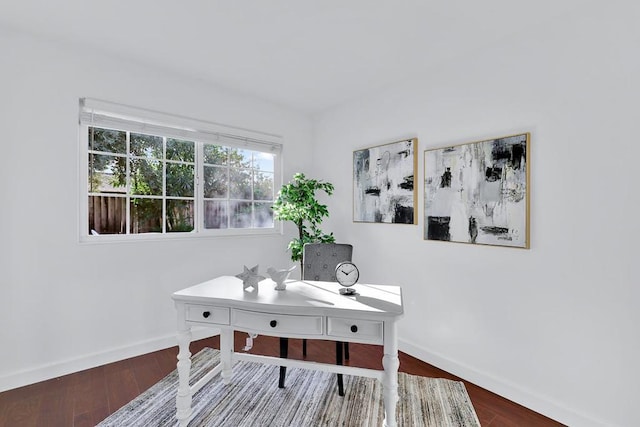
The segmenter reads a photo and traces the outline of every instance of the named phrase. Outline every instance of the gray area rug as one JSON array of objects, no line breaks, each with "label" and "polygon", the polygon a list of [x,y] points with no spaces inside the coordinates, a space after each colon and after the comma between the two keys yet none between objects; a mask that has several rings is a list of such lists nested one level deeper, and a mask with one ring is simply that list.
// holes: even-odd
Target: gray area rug
[{"label": "gray area rug", "polygon": [[[193,397],[194,416],[189,426],[283,426],[332,426],[358,427],[383,426],[383,413],[382,386],[378,380],[345,375],[345,397],[338,396],[335,374],[296,368],[287,368],[286,388],[278,389],[278,367],[251,362],[238,362],[234,367],[232,383],[224,386],[219,376],[215,377],[197,393]],[[463,383],[444,379],[429,378],[399,373],[399,400],[397,408],[397,418],[400,426],[480,426],[479,422]],[[176,370],[131,402],[104,420],[99,426],[177,426],[175,403],[178,380],[178,375]],[[191,383],[194,383],[219,362],[219,351],[205,348],[192,358]]]}]

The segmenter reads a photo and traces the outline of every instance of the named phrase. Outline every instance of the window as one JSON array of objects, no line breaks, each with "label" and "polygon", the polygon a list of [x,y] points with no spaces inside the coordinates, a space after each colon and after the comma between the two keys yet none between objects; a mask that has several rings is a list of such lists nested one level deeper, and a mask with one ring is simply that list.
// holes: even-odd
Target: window
[{"label": "window", "polygon": [[215,129],[230,129],[217,125],[85,99],[81,103],[81,170],[86,172],[81,191],[81,200],[87,200],[81,211],[81,235],[88,239],[111,237],[154,235],[213,235],[276,232],[271,206],[274,200],[276,183],[280,183],[279,173],[281,144],[243,136],[251,132],[234,129],[239,135],[219,132]]}]

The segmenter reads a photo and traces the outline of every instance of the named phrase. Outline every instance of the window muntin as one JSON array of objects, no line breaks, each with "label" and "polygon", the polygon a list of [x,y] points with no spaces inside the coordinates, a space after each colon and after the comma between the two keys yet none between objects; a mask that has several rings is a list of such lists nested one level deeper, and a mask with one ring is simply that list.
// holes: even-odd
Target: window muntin
[{"label": "window muntin", "polygon": [[115,234],[188,233],[213,234],[222,230],[275,230],[271,205],[274,199],[275,173],[278,156],[270,152],[199,141],[98,126],[84,126],[88,140],[87,149],[88,202],[87,219],[89,235]]}]

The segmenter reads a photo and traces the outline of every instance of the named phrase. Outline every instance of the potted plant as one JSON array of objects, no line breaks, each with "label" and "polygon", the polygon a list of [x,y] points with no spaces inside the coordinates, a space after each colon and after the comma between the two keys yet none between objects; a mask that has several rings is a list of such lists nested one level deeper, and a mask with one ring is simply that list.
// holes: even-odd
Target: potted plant
[{"label": "potted plant", "polygon": [[303,277],[303,246],[307,243],[333,243],[335,239],[332,233],[326,234],[319,228],[324,218],[329,216],[327,206],[318,202],[316,195],[316,191],[323,191],[328,195],[333,194],[334,186],[330,183],[308,178],[303,173],[296,173],[288,184],[283,185],[276,198],[272,207],[274,214],[274,219],[284,221],[292,221],[298,229],[298,237],[289,242],[288,248],[291,252],[291,261],[300,261],[301,277]]}]

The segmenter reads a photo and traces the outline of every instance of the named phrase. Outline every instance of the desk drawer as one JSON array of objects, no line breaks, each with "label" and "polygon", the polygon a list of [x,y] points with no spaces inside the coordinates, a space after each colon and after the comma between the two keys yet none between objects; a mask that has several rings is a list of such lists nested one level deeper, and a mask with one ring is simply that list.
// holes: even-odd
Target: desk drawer
[{"label": "desk drawer", "polygon": [[294,337],[298,336],[323,335],[323,316],[290,315],[276,314],[234,309],[232,312],[232,325],[239,328],[264,333],[265,335],[284,336]]},{"label": "desk drawer", "polygon": [[347,338],[347,341],[352,341],[356,342],[360,341],[370,343],[379,344],[383,344],[383,322],[379,321],[360,320],[341,318],[329,317],[327,320],[327,334],[329,337],[342,338]]},{"label": "desk drawer", "polygon": [[186,304],[186,320],[188,321],[214,324],[229,325],[230,321],[230,312],[229,308],[207,306],[203,305],[196,305]]}]

